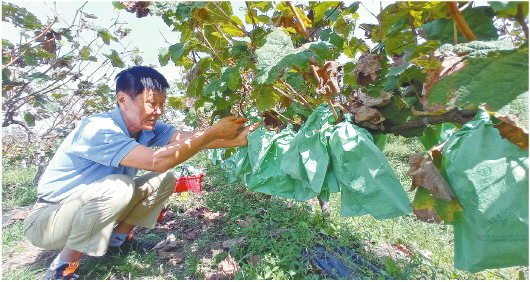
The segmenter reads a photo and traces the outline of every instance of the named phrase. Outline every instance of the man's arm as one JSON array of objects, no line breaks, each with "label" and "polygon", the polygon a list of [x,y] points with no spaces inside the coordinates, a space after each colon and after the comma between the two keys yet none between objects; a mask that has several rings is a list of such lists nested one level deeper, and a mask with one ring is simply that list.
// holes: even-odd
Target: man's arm
[{"label": "man's arm", "polygon": [[[229,117],[221,120],[216,124],[207,130],[183,134],[179,132],[175,133],[171,140],[173,141],[176,134],[181,134],[175,141],[155,151],[143,145],[139,145],[135,147],[121,160],[120,164],[122,165],[150,171],[163,172],[185,161],[202,149],[209,148],[208,144],[224,143],[228,144],[231,143],[236,144],[241,143],[241,139],[246,140],[246,136],[249,132],[248,128],[243,129],[240,134],[236,135],[241,129],[242,125],[234,122],[235,117]],[[226,140],[220,142],[219,139]]]},{"label": "man's arm", "polygon": [[[208,149],[225,148],[245,146],[248,144],[247,135],[251,132],[255,130],[259,125],[259,123],[255,123],[245,127],[235,138],[231,139],[221,139],[215,140],[207,144],[203,149]],[[178,142],[199,133],[204,132],[204,131],[187,132],[181,131],[176,131],[173,135],[169,142],[169,144]]]}]

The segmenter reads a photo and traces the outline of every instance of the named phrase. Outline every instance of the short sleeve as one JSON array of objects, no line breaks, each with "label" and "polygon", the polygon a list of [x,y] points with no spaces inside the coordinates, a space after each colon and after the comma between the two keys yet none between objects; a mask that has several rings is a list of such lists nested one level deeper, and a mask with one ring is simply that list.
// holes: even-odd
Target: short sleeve
[{"label": "short sleeve", "polygon": [[105,123],[94,121],[89,121],[81,125],[83,127],[77,133],[73,140],[74,148],[72,153],[78,157],[102,164],[108,166],[117,167],[125,155],[131,151],[135,147],[139,145],[138,142],[124,133],[118,126],[108,121]]}]

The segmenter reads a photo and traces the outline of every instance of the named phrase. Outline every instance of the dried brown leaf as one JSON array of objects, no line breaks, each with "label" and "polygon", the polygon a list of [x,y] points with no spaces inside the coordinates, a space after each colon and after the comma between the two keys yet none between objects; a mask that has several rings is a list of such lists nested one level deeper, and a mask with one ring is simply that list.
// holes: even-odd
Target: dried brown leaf
[{"label": "dried brown leaf", "polygon": [[321,69],[320,67],[317,71],[319,83],[318,87],[316,89],[316,93],[320,95],[324,95],[333,96],[340,92],[339,82],[340,80],[340,76],[342,69],[342,65],[335,61],[327,61]]},{"label": "dried brown leaf", "polygon": [[436,212],[436,211],[428,209],[418,209],[420,210],[413,209],[413,212],[419,220],[430,223],[440,223],[442,222],[440,218],[438,216]]},{"label": "dried brown leaf", "polygon": [[355,120],[356,123],[359,123],[363,121],[369,121],[370,123],[377,124],[383,122],[385,119],[379,111],[373,108],[372,108],[365,106],[360,106],[355,108],[354,112]]},{"label": "dried brown leaf", "polygon": [[455,196],[451,188],[435,166],[431,159],[426,159],[423,153],[410,155],[410,169],[406,174],[412,178],[411,192],[419,186],[421,186],[430,191],[434,197],[448,201],[450,201],[455,198]]},{"label": "dried brown leaf", "polygon": [[379,55],[366,52],[360,56],[356,66],[353,72],[356,77],[357,81],[360,85],[367,86],[373,81],[377,78],[377,73],[381,68],[382,57]]},{"label": "dried brown leaf", "polygon": [[500,133],[501,137],[506,139],[512,143],[517,145],[522,150],[527,150],[528,148],[529,138],[528,134],[524,132],[521,128],[516,126],[515,124],[510,123],[503,121],[500,123],[493,126],[498,129]]},{"label": "dried brown leaf", "polygon": [[240,268],[238,264],[232,259],[230,253],[218,266],[218,270],[223,274],[227,275],[229,277],[233,277],[233,276]]}]

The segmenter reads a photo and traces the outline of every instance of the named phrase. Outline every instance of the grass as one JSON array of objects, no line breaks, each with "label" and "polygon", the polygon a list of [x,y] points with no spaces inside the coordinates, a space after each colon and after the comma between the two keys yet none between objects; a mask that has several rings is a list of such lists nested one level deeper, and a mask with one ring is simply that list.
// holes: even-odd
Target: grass
[{"label": "grass", "polygon": [[[104,279],[169,280],[205,279],[208,274],[217,272],[217,265],[230,255],[240,268],[233,278],[246,280],[277,279],[285,280],[298,279],[310,280],[333,279],[332,275],[321,271],[317,266],[309,262],[302,254],[312,252],[314,246],[324,246],[328,252],[343,260],[356,279],[378,279],[388,276],[395,279],[528,279],[528,268],[518,267],[483,271],[473,274],[453,268],[453,231],[451,226],[420,222],[412,215],[385,220],[376,220],[369,215],[358,217],[339,217],[340,195],[332,195],[330,202],[330,215],[322,215],[317,201],[298,202],[249,191],[240,184],[228,185],[223,171],[210,163],[205,154],[199,154],[188,162],[207,170],[202,194],[182,193],[168,201],[167,208],[176,214],[172,228],[165,229],[163,224],[151,230],[140,230],[138,237],[156,242],[174,234],[184,255],[183,262],[174,265],[159,258],[155,251],[143,256],[135,253],[125,256],[84,257],[79,273],[83,279]],[[4,208],[30,204],[34,201],[35,189],[31,184],[32,168],[23,170],[11,168],[3,168],[3,196],[11,194],[14,198],[4,202]],[[406,191],[410,185],[410,180],[406,175],[408,168],[408,155],[423,150],[423,146],[412,138],[390,137],[384,151]],[[3,258],[25,252],[26,245],[22,244],[22,221],[3,228]],[[35,279],[41,276],[49,262],[42,260],[34,264],[3,271],[3,279]],[[187,231],[204,223],[203,219],[191,217],[187,213],[204,207],[213,212],[219,212],[223,215],[212,221],[212,225],[204,225],[196,238],[184,239]],[[381,273],[376,273],[368,267],[354,263],[349,256],[337,251],[340,246],[351,249],[372,265],[380,269]],[[400,244],[410,251],[411,256],[389,256],[395,249],[392,244]],[[19,187],[27,187],[22,199],[14,199]],[[241,239],[240,243],[227,247],[222,244],[232,239]],[[251,262],[257,255],[260,259],[258,264]]]}]

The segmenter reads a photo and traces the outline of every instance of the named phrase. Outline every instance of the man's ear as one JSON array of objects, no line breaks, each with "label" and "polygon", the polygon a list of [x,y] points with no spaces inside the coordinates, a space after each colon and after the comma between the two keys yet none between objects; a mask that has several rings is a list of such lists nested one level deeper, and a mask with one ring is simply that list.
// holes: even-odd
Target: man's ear
[{"label": "man's ear", "polygon": [[121,91],[117,93],[116,98],[117,102],[121,108],[125,109],[126,106],[125,106],[127,98],[129,98],[129,96],[124,92]]}]

